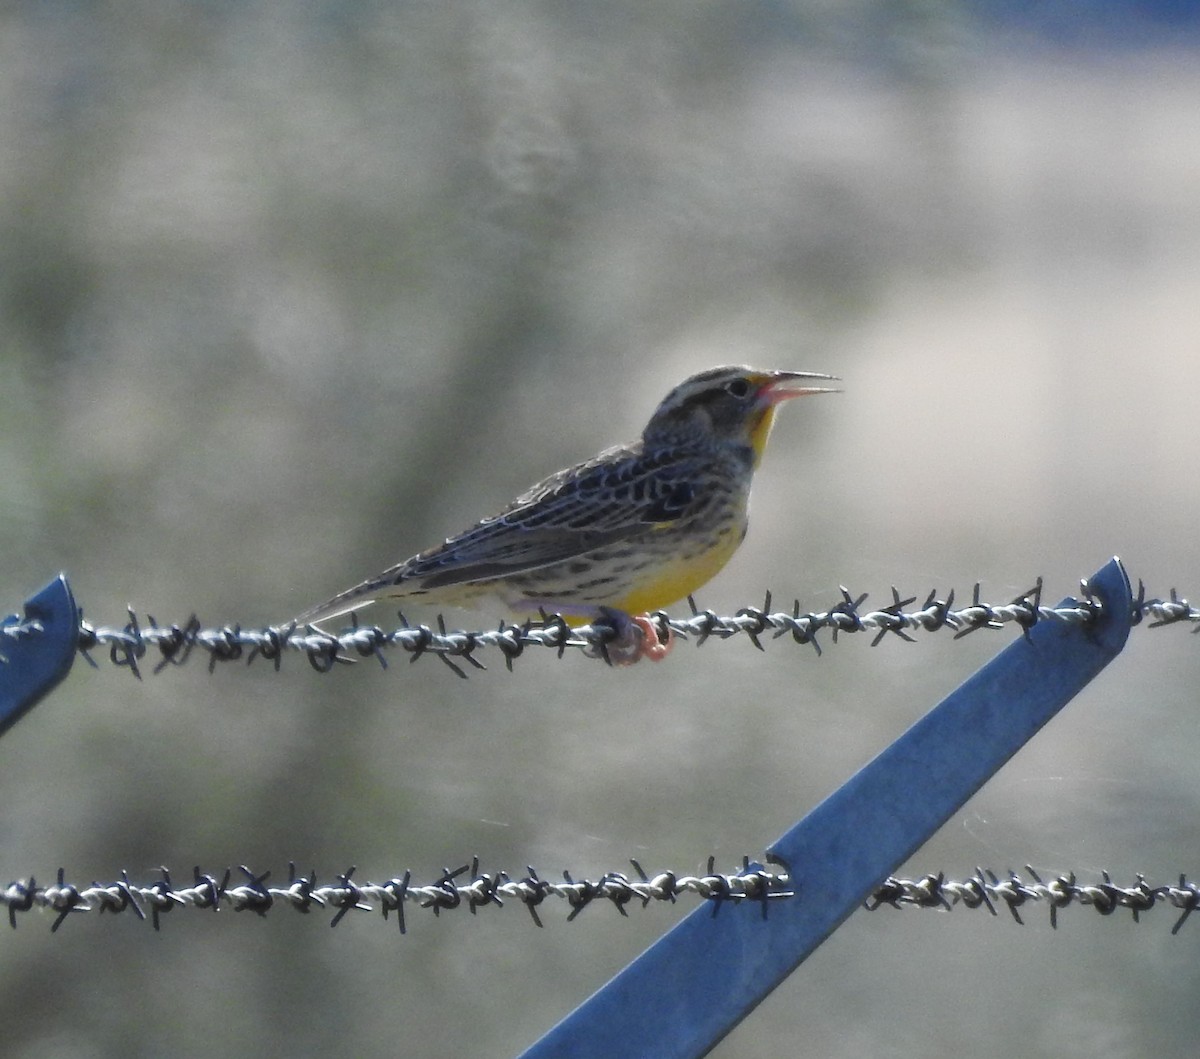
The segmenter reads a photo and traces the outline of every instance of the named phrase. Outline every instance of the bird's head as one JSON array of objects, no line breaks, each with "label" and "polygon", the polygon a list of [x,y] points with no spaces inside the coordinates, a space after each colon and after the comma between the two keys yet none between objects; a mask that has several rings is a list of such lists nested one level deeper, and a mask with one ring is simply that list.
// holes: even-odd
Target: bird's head
[{"label": "bird's head", "polygon": [[726,366],[712,369],[690,377],[671,391],[658,407],[643,432],[645,443],[709,442],[718,447],[747,448],[752,451],[755,467],[761,458],[778,405],[784,401],[806,395],[839,391],[835,389],[810,385],[812,380],[834,381],[836,376],[807,372],[761,371],[742,366]]}]

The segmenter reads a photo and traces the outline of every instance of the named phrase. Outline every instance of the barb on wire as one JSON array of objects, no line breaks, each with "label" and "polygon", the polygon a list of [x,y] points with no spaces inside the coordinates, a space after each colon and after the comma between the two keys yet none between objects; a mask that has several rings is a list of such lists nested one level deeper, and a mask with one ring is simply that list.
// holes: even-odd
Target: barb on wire
[{"label": "barb on wire", "polygon": [[[132,609],[123,627],[97,626],[81,619],[78,645],[87,661],[96,666],[92,652],[107,650],[109,661],[141,678],[143,664],[149,657],[153,672],[184,664],[198,651],[207,655],[210,672],[220,662],[268,660],[278,671],[287,652],[303,655],[317,672],[328,672],[338,665],[372,657],[387,668],[386,651],[401,650],[414,662],[424,656],[435,656],[460,677],[467,677],[466,667],[486,669],[479,655],[498,651],[509,671],[528,647],[548,647],[561,657],[570,647],[607,659],[607,646],[618,636],[615,626],[604,619],[572,629],[560,615],[543,614],[540,620],[474,631],[448,630],[441,615],[434,626],[410,624],[403,616],[396,629],[361,625],[353,614],[349,626],[334,634],[310,625],[204,627],[194,614],[182,624],[161,625],[150,615],[143,623]],[[910,610],[917,597],[904,597],[892,587],[892,602],[876,609],[867,608],[867,594],[855,595],[842,587],[842,598],[826,610],[803,612],[797,599],[789,610],[772,610],[772,595],[766,592],[763,607],[745,606],[729,617],[700,609],[689,596],[691,614],[681,617],[658,611],[649,616],[663,641],[670,635],[702,645],[711,639],[724,640],[741,635],[762,651],[765,639],[789,638],[798,645],[810,644],[820,654],[819,634],[828,630],[835,644],[840,634],[868,633],[872,647],[890,635],[912,643],[912,633],[951,630],[957,639],[982,629],[999,629],[1013,623],[1026,634],[1039,620],[1089,624],[1097,618],[1102,606],[1083,583],[1080,598],[1057,608],[1042,604],[1042,578],[1033,587],[1007,603],[986,603],[976,583],[969,604],[956,608],[953,590],[943,598],[931,591],[920,606]],[[1171,589],[1169,599],[1148,599],[1140,582],[1132,621],[1154,628],[1183,622],[1200,632],[1200,612]],[[12,626],[6,635],[21,635],[21,626]]]},{"label": "barb on wire", "polygon": [[327,909],[334,912],[330,925],[336,927],[349,912],[379,911],[385,920],[395,912],[400,933],[406,933],[405,907],[409,905],[439,913],[464,907],[474,914],[482,907],[504,908],[507,901],[526,908],[537,927],[543,925],[537,909],[549,899],[564,900],[569,907],[568,922],[596,901],[608,902],[624,917],[629,903],[673,902],[690,895],[712,902],[715,916],[724,902],[755,901],[766,911],[769,901],[794,897],[787,872],[772,872],[744,858],[740,869],[732,873],[717,872],[710,857],[705,875],[662,872],[649,877],[636,860],[631,860],[636,878],[622,872],[608,872],[591,881],[562,871],[562,881],[542,878],[531,866],[521,878],[504,873],[481,873],[478,859],[444,872],[431,883],[416,883],[408,871],[383,883],[353,882],[354,866],[327,883],[319,885],[314,871],[300,877],[291,863],[286,885],[269,886],[270,872],[258,874],[241,865],[239,882],[228,868],[218,878],[194,868],[191,884],[175,885],[167,868],[160,869],[160,879],[144,885],[134,884],[124,872],[118,881],[79,887],[68,883],[61,867],[53,885],[39,885],[34,878],[12,882],[0,892],[0,903],[7,908],[10,927],[16,928],[19,914],[41,909],[54,915],[50,930],[57,931],[69,916],[80,913],[127,912],[160,930],[162,917],[176,909],[189,908],[256,912],[260,917],[281,906],[303,913]]}]

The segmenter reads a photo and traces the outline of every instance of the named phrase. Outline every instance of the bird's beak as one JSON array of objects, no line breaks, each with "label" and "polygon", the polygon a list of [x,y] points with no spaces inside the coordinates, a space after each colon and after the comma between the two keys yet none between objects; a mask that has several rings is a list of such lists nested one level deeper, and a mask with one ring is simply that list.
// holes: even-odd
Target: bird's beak
[{"label": "bird's beak", "polygon": [[806,384],[811,380],[840,381],[839,377],[820,373],[779,371],[771,373],[760,391],[760,399],[769,406],[773,406],[796,397],[825,393],[842,392],[839,388],[820,387]]}]

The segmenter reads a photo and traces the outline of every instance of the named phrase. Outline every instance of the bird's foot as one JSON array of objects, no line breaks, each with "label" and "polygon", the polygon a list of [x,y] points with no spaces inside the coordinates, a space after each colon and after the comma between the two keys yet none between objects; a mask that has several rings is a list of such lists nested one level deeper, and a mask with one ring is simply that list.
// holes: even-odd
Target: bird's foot
[{"label": "bird's foot", "polygon": [[601,618],[615,628],[618,636],[604,644],[586,649],[585,653],[595,657],[602,657],[615,666],[629,666],[644,658],[657,662],[666,657],[674,644],[674,635],[669,626],[664,626],[666,635],[665,640],[661,639],[659,627],[649,615],[630,615],[622,611],[606,607],[601,609]]},{"label": "bird's foot", "polygon": [[645,657],[651,661],[657,662],[665,658],[674,645],[674,634],[669,625],[664,624],[665,640],[660,638],[660,631],[658,626],[649,615],[641,615],[633,617],[633,621],[643,632],[642,648],[640,657]]}]

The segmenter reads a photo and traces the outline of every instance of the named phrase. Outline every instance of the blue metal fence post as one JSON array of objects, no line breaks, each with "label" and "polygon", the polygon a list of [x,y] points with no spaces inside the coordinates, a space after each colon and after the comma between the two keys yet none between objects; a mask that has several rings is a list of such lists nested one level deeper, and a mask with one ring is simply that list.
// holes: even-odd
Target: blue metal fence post
[{"label": "blue metal fence post", "polygon": [[767,916],[755,902],[725,903],[714,917],[711,907],[699,907],[524,1053],[524,1059],[610,1059],[615,1056],[690,1058],[705,1055],[857,908],[875,887],[920,847],[965,801],[1123,648],[1130,628],[1132,603],[1128,577],[1115,558],[1088,583],[1103,609],[1090,625],[1040,621],[983,667],[777,841],[770,850],[789,865],[797,897],[771,902]]},{"label": "blue metal fence post", "polygon": [[79,626],[78,613],[66,576],[61,574],[26,602],[24,619],[12,615],[0,621],[0,736],[67,675],[76,656]]}]

